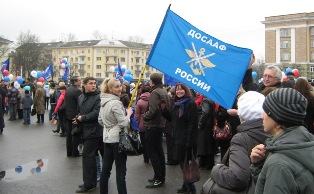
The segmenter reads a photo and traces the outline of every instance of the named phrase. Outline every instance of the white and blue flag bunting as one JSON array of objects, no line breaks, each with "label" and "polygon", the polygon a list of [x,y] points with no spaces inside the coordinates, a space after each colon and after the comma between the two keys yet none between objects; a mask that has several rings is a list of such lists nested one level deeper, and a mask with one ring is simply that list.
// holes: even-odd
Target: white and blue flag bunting
[{"label": "white and blue flag bunting", "polygon": [[226,108],[231,108],[234,102],[251,57],[252,51],[251,49],[237,47],[219,40],[207,34],[195,27],[172,11],[169,6],[154,43],[146,64],[153,67],[166,74],[183,83]]}]

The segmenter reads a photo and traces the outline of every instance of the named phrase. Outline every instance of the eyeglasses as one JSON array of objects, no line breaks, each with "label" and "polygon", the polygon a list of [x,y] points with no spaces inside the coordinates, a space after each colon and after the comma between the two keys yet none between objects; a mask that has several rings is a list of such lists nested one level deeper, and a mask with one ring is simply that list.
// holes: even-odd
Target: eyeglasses
[{"label": "eyeglasses", "polygon": [[267,79],[276,78],[278,77],[274,76],[276,77],[268,75],[263,75],[263,78],[269,78]]}]

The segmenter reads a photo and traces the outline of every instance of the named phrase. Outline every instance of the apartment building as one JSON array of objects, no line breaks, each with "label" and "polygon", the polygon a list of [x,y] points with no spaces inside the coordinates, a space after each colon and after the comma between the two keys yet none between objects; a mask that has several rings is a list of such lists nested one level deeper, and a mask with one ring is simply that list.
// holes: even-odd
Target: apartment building
[{"label": "apartment building", "polygon": [[[55,44],[49,48],[51,51],[54,69],[60,69],[60,65],[59,61],[64,58],[67,58],[70,68],[71,75],[76,75],[82,77],[82,78],[90,76],[94,77],[101,82],[105,78],[110,77],[114,77],[116,73],[111,70],[111,68],[117,66],[119,58],[120,66],[125,65],[127,70],[132,71],[133,79],[136,82],[139,78],[146,62],[152,45],[119,40],[89,40],[85,41],[77,41]],[[156,69],[147,66],[142,79],[148,79],[150,74],[157,71]],[[61,75],[55,74],[54,78],[60,79]]]},{"label": "apartment building", "polygon": [[283,70],[288,67],[299,70],[299,76],[303,76],[308,78],[314,80],[314,16],[314,12],[309,13],[300,13],[284,15],[265,17],[265,21],[261,21],[265,26],[265,64],[275,64],[281,66],[282,71]]}]

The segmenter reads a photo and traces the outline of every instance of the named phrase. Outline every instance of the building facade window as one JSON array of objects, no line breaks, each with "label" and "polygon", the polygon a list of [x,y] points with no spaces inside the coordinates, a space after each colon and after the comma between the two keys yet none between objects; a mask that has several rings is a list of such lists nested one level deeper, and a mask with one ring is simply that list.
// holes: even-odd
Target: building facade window
[{"label": "building facade window", "polygon": [[282,58],[280,59],[285,61],[290,59],[290,54],[288,53],[282,53],[281,57]]},{"label": "building facade window", "polygon": [[311,61],[314,61],[314,52],[312,52],[311,55]]},{"label": "building facade window", "polygon": [[125,50],[121,50],[121,54],[125,54],[127,52]]},{"label": "building facade window", "polygon": [[101,49],[97,49],[96,52],[97,53],[101,53]]},{"label": "building facade window", "polygon": [[96,77],[101,77],[101,73],[96,73]]},{"label": "building facade window", "polygon": [[90,61],[90,57],[87,57],[87,60]]},{"label": "building facade window", "polygon": [[310,72],[314,72],[314,66],[310,66]]},{"label": "building facade window", "polygon": [[101,65],[96,65],[96,69],[101,69]]},{"label": "building facade window", "polygon": [[284,28],[285,29],[281,29],[280,32],[280,36],[283,37],[287,37],[291,35],[291,33],[290,29]]},{"label": "building facade window", "polygon": [[98,61],[101,61],[101,57],[96,57],[97,62]]},{"label": "building facade window", "polygon": [[314,40],[311,40],[311,47],[314,48]]},{"label": "building facade window", "polygon": [[311,27],[310,30],[310,35],[314,35],[314,27]]},{"label": "building facade window", "polygon": [[125,58],[123,57],[121,57],[121,62],[125,62]]},{"label": "building facade window", "polygon": [[289,45],[291,45],[290,41],[282,41],[281,44],[281,48],[290,48],[291,46]]}]

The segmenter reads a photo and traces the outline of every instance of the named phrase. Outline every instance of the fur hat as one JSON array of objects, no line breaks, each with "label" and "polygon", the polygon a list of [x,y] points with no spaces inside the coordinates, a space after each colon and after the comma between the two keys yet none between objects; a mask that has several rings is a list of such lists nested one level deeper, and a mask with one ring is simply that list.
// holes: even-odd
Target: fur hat
[{"label": "fur hat", "polygon": [[43,83],[41,82],[37,82],[37,86],[38,86],[42,87],[43,85]]},{"label": "fur hat", "polygon": [[265,100],[265,96],[255,91],[247,91],[249,92],[245,92],[243,95],[242,94],[238,100],[238,113],[239,117],[246,121],[254,120],[260,118],[263,112],[263,108],[262,108],[264,100]]},{"label": "fur hat", "polygon": [[279,124],[288,127],[302,125],[305,117],[306,116],[307,100],[301,93],[294,89],[290,88],[282,88],[274,91],[267,95],[263,105],[263,108],[266,114]]}]

